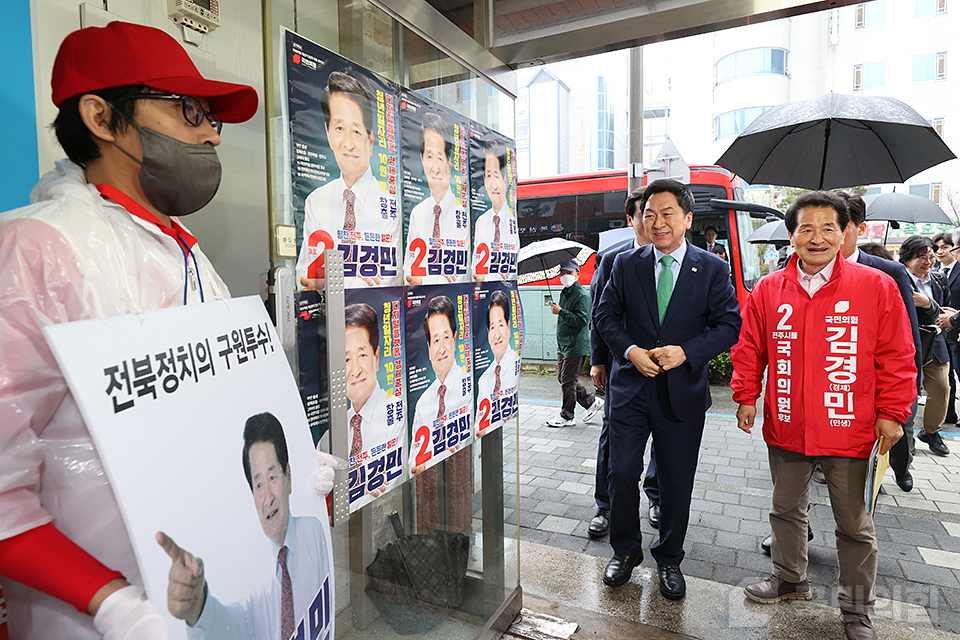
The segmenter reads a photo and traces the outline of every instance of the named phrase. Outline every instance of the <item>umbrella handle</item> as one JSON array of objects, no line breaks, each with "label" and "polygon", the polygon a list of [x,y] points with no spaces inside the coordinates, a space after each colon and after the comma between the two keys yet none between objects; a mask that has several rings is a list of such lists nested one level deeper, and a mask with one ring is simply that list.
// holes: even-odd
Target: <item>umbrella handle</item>
[{"label": "umbrella handle", "polygon": [[[542,254],[538,257],[540,257],[542,269],[543,272],[546,273],[545,262],[543,255]],[[549,278],[547,278],[546,281],[547,282],[548,292],[552,301],[552,291],[551,287],[549,283]]]}]

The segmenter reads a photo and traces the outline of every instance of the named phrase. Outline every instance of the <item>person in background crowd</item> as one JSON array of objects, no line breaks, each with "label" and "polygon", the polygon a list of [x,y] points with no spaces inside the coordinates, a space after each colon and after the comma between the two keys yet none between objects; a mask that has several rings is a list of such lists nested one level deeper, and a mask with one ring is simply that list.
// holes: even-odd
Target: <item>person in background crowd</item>
[{"label": "person in background crowd", "polygon": [[[942,306],[947,307],[960,306],[960,271],[957,267],[956,250],[951,233],[939,233],[932,238],[936,248],[936,256],[940,265],[939,272],[946,279],[948,296]],[[950,313],[941,313],[937,321],[937,326],[944,330],[944,336],[950,360],[948,371],[949,390],[947,410],[944,423],[956,424],[957,416],[955,404],[956,382],[960,369],[960,344],[958,340],[960,333],[951,326],[949,322]]]},{"label": "person in background crowd", "polygon": [[585,410],[583,421],[590,421],[603,407],[604,401],[587,390],[580,382],[578,378],[589,349],[589,324],[591,303],[588,291],[579,282],[579,265],[573,260],[566,260],[560,264],[560,279],[564,288],[560,296],[560,303],[550,302],[552,314],[557,315],[557,335],[558,355],[557,374],[562,393],[562,404],[560,414],[546,423],[549,427],[575,426],[574,413],[575,406],[578,402]]},{"label": "person in background crowd", "polygon": [[947,411],[949,388],[948,378],[949,356],[944,336],[936,324],[941,314],[941,306],[947,303],[948,296],[946,279],[940,274],[933,271],[935,252],[934,244],[928,237],[910,236],[901,245],[898,258],[906,267],[913,284],[914,296],[921,333],[923,372],[923,388],[928,393],[924,413],[924,430],[916,436],[922,442],[926,443],[934,454],[941,456],[949,455],[949,451],[940,434]]}]

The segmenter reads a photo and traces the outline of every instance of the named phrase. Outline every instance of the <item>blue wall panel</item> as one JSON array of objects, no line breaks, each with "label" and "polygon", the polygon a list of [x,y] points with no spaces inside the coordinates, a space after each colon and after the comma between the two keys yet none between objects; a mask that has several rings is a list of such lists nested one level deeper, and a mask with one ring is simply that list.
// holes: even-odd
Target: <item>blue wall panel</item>
[{"label": "blue wall panel", "polygon": [[29,204],[29,191],[39,178],[39,165],[31,33],[30,0],[4,0],[4,19],[0,21],[0,59],[3,63],[0,67],[0,113],[4,114],[6,125],[0,152],[0,212]]}]

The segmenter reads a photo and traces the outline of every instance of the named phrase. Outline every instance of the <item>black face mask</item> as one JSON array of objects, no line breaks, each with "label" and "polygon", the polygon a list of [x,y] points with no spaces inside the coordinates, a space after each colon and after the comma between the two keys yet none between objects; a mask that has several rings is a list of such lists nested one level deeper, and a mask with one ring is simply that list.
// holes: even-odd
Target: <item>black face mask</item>
[{"label": "black face mask", "polygon": [[140,165],[139,178],[142,190],[147,198],[160,212],[173,217],[188,215],[204,207],[215,196],[220,183],[222,171],[214,145],[185,143],[149,128],[131,124],[138,132],[143,160],[139,160],[114,142],[118,149]]}]

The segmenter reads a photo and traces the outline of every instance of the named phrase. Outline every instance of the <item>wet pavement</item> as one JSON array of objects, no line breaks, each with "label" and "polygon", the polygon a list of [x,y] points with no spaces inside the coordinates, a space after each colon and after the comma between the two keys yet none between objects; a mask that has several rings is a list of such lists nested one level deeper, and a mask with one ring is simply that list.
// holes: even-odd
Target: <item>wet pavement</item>
[{"label": "wet pavement", "polygon": [[[607,539],[590,540],[586,528],[596,509],[593,494],[600,415],[587,424],[581,421],[582,408],[577,408],[577,426],[558,429],[547,427],[544,422],[559,413],[560,393],[555,376],[525,373],[520,382],[520,485],[506,487],[508,522],[520,524],[522,587],[546,608],[567,607],[609,617],[609,630],[575,637],[667,638],[683,636],[642,634],[643,626],[703,638],[843,638],[835,603],[838,566],[827,486],[812,483],[810,519],[816,536],[809,547],[808,577],[814,590],[814,601],[759,605],[745,601],[740,586],[769,576],[772,563],[760,550],[760,540],[769,533],[768,514],[772,489],[764,444],[758,428],[750,436],[737,429],[729,388],[713,387],[714,405],[707,414],[682,568],[688,579],[688,596],[679,603],[669,603],[658,594],[654,563],[648,553],[629,584],[615,590],[603,586],[599,577],[612,552]],[[944,426],[951,455],[936,457],[919,441],[913,471],[916,486],[911,493],[901,492],[889,471],[874,515],[880,547],[875,620],[879,636],[886,638],[946,637],[936,630],[960,632],[960,438],[955,437],[953,424]],[[644,517],[641,524],[646,550],[656,534]],[[612,630],[617,623],[629,624],[621,632]],[[645,517],[647,505],[643,500],[640,511]],[[587,377],[581,381],[592,390]]]}]

